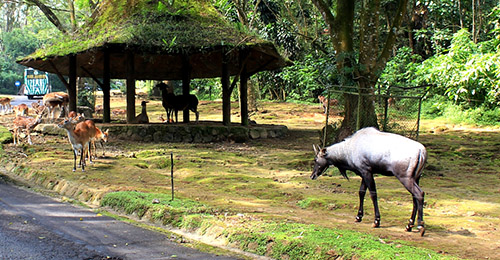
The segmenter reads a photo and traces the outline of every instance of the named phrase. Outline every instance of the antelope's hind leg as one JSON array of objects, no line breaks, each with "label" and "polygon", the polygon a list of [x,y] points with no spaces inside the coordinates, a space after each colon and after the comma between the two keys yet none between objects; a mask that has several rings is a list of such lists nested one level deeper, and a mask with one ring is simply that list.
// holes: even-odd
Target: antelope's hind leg
[{"label": "antelope's hind leg", "polygon": [[412,194],[413,204],[413,208],[412,213],[407,226],[406,225],[406,230],[407,232],[411,232],[413,227],[414,227],[415,219],[417,213],[418,203],[415,197]]},{"label": "antelope's hind leg", "polygon": [[413,200],[413,208],[412,212],[411,217],[407,226],[406,227],[406,231],[410,232],[414,226],[415,218],[418,212],[417,229],[422,237],[425,233],[425,229],[424,225],[423,216],[424,193],[421,189],[418,184],[418,180],[407,179],[401,181],[407,190],[412,194]]}]

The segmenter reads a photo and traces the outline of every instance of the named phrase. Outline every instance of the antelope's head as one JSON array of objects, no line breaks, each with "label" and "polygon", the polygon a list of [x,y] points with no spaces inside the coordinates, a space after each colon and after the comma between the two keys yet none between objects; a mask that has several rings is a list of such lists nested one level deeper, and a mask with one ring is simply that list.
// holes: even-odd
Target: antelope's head
[{"label": "antelope's head", "polygon": [[326,148],[320,148],[319,146],[313,145],[313,148],[315,152],[314,166],[312,174],[310,177],[313,180],[317,179],[318,177],[322,175],[325,170],[330,166],[326,157],[327,151],[326,153]]}]

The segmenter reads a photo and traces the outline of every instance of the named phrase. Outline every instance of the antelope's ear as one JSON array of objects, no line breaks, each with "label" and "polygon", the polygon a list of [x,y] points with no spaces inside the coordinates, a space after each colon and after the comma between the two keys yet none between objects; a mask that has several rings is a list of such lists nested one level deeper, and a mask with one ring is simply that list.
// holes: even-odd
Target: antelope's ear
[{"label": "antelope's ear", "polygon": [[320,152],[321,157],[322,156],[324,156],[328,153],[327,152],[326,148],[322,148]]},{"label": "antelope's ear", "polygon": [[109,129],[106,129],[106,130],[104,131],[107,135],[109,131]]}]

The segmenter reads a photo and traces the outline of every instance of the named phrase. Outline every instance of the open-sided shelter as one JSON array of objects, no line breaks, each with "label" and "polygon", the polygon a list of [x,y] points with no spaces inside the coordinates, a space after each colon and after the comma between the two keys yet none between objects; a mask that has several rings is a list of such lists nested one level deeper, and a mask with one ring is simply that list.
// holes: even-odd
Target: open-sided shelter
[{"label": "open-sided shelter", "polygon": [[[32,54],[17,61],[22,65],[57,74],[67,87],[70,98],[70,110],[76,110],[76,77],[92,77],[103,89],[104,122],[110,122],[110,79],[127,79],[127,122],[131,123],[135,115],[135,80],[183,80],[183,94],[189,94],[190,79],[221,77],[223,92],[223,121],[226,125],[230,124],[230,94],[239,79],[242,125],[248,125],[248,116],[246,82],[250,76],[260,71],[277,69],[287,65],[287,61],[280,55],[272,43],[246,32],[227,21],[213,6],[208,0],[178,0],[174,1],[152,0],[108,0],[102,2],[99,11],[81,31],[72,36],[66,36],[55,44],[39,49]],[[184,113],[184,122],[189,122],[189,113]],[[235,76],[231,84],[229,76]],[[68,76],[68,83],[63,76]]]}]

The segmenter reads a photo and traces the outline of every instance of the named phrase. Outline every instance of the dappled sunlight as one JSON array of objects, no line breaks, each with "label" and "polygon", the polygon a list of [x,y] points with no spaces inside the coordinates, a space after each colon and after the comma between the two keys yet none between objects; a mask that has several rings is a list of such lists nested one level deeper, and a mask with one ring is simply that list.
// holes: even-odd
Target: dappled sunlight
[{"label": "dappled sunlight", "polygon": [[[495,131],[456,130],[452,128],[440,129],[423,126],[419,140],[428,148],[429,158],[420,181],[425,194],[424,220],[427,227],[426,236],[422,238],[416,233],[405,232],[404,228],[411,214],[412,206],[412,196],[395,177],[375,176],[381,214],[381,228],[373,229],[373,206],[368,194],[365,199],[365,216],[362,223],[354,223],[359,203],[358,194],[361,178],[349,172],[349,180],[344,179],[336,169],[332,168],[317,180],[310,180],[314,156],[312,145],[320,142],[319,130],[323,127],[326,118],[318,104],[307,105],[277,102],[261,102],[259,110],[250,117],[259,124],[285,124],[289,129],[288,135],[282,138],[253,140],[243,143],[224,142],[216,143],[147,143],[118,140],[111,138],[105,149],[106,156],[96,158],[93,165],[88,164],[85,172],[72,172],[73,155],[66,136],[43,136],[44,141],[24,149],[6,145],[6,152],[12,159],[6,164],[20,175],[37,180],[46,186],[70,193],[78,187],[87,187],[95,192],[122,191],[135,191],[170,194],[171,152],[174,158],[174,169],[175,195],[197,201],[245,216],[272,220],[289,221],[360,231],[376,235],[385,239],[404,240],[411,244],[466,257],[479,253],[481,257],[492,256],[491,252],[498,249],[493,242],[500,240],[498,229],[500,225],[500,198],[498,194],[499,155],[500,133]],[[202,101],[200,105],[200,120],[222,121],[222,108],[220,102]],[[165,112],[159,100],[153,100],[148,105],[149,118],[154,122]],[[237,103],[232,103],[232,117],[237,118],[238,110]],[[125,103],[115,103],[111,107],[125,107]],[[457,243],[467,245],[463,248],[456,248]]]}]

